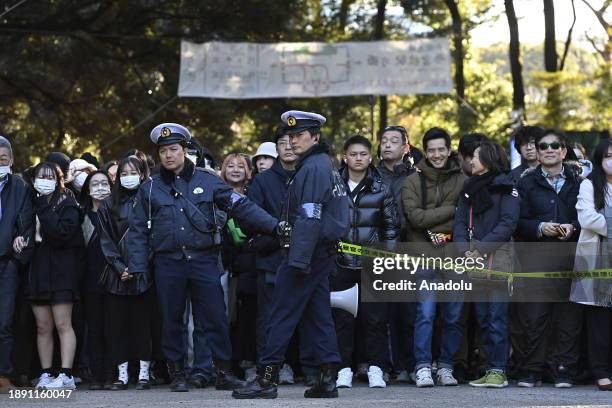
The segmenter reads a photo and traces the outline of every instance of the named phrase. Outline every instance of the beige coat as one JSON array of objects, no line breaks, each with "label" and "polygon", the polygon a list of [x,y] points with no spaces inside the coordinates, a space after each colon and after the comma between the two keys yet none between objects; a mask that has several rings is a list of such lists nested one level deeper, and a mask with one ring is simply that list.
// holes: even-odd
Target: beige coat
[{"label": "beige coat", "polygon": [[[581,183],[576,207],[581,230],[576,251],[575,271],[584,271],[596,268],[596,258],[601,238],[607,235],[607,225],[605,217],[595,209],[594,194],[593,184],[588,178]],[[592,305],[599,305],[594,298],[594,279],[573,279],[570,296],[570,301],[583,304]],[[606,205],[612,206],[612,194],[606,195]]]}]

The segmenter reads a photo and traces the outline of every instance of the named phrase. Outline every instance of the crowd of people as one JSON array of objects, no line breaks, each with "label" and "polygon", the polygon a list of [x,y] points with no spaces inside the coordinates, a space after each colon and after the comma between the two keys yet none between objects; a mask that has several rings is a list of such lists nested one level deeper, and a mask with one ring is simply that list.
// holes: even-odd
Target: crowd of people
[{"label": "crowd of people", "polygon": [[[357,316],[330,306],[330,291],[342,291],[360,283],[364,260],[358,255],[337,252],[336,241],[362,245],[404,242],[428,244],[432,255],[443,253],[445,244],[459,245],[466,258],[492,254],[506,242],[532,242],[534,247],[522,266],[529,271],[529,258],[537,257],[538,243],[573,242],[579,254],[583,243],[602,249],[590,269],[611,267],[606,244],[612,236],[612,140],[603,138],[589,157],[583,146],[570,143],[562,131],[522,125],[512,137],[523,162],[511,171],[506,150],[482,133],[463,134],[456,152],[451,147],[451,137],[443,128],[430,128],[422,137],[422,150],[412,146],[403,126],[389,126],[381,133],[377,152],[368,138],[356,134],[345,141],[337,164],[320,130],[326,118],[309,112],[287,111],[272,140],[261,144],[252,157],[240,152],[229,154],[220,162],[181,125],[166,122],[154,128],[150,137],[157,150],[153,156],[136,149],[103,164],[89,152],[74,160],[60,152],[50,152],[44,161],[27,169],[13,169],[13,147],[8,139],[0,136],[0,392],[7,392],[16,385],[46,389],[73,389],[82,381],[91,390],[149,389],[154,385],[169,384],[173,392],[209,386],[232,391],[235,398],[275,398],[278,384],[308,383],[307,397],[336,397],[338,388],[350,388],[356,380],[378,389],[394,383],[411,383],[421,387],[469,385],[476,387],[503,388],[514,378],[518,387],[537,387],[544,381],[566,389],[577,383],[595,383],[599,390],[612,390],[612,280],[579,278],[561,283],[566,302],[509,302],[504,286],[491,288],[489,302],[437,301],[435,293],[425,292],[416,302],[360,302]],[[574,269],[575,253],[549,264],[550,271]],[[434,278],[438,270],[422,270],[417,273]]]}]

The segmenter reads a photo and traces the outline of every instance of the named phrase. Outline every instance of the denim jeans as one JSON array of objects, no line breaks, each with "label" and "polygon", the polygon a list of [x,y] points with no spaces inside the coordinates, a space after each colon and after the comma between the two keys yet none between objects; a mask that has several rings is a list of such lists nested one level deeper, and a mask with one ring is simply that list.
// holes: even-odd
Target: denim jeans
[{"label": "denim jeans", "polygon": [[508,312],[508,302],[476,302],[474,304],[480,336],[482,336],[480,344],[483,346],[488,362],[488,368],[505,371],[507,363],[509,351]]},{"label": "denim jeans", "polygon": [[13,344],[13,338],[12,327],[19,281],[18,276],[18,267],[11,261],[1,261],[0,264],[0,376],[8,376],[12,371],[11,357]]},{"label": "denim jeans", "polygon": [[[432,340],[434,324],[436,316],[436,294],[433,290],[419,294],[420,301],[417,302],[414,335],[415,370],[425,367],[431,367],[432,361]],[[453,360],[456,353],[460,347],[463,333],[463,328],[461,322],[461,315],[463,304],[460,300],[451,302],[440,302],[440,311],[443,322],[442,331],[441,351],[438,363],[438,368],[453,368]],[[430,282],[437,276],[437,271],[419,271],[419,276]]]}]

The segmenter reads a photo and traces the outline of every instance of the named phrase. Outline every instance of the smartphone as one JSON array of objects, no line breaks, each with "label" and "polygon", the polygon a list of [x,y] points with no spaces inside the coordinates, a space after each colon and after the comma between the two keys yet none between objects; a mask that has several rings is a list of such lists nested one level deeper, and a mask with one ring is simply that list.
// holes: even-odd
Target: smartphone
[{"label": "smartphone", "polygon": [[559,226],[556,227],[556,228],[559,233],[561,237],[565,238],[567,236],[567,232],[566,231],[563,227]]}]

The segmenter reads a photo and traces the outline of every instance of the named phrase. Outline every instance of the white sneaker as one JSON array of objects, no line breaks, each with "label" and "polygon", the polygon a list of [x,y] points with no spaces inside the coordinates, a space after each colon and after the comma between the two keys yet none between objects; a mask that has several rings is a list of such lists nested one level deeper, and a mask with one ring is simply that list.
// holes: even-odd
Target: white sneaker
[{"label": "white sneaker", "polygon": [[383,378],[383,371],[379,367],[375,366],[370,366],[368,372],[368,380],[370,388],[385,388],[386,384]]},{"label": "white sneaker", "polygon": [[458,385],[458,381],[454,378],[452,369],[448,368],[439,368],[436,375],[437,383],[438,385],[447,386],[456,386]]},{"label": "white sneaker", "polygon": [[251,382],[254,381],[257,375],[257,371],[256,367],[245,368],[245,379],[247,382]]},{"label": "white sneaker", "polygon": [[279,384],[294,384],[294,374],[292,369],[290,365],[286,364],[283,364],[283,365],[279,372]]},{"label": "white sneaker", "polygon": [[350,367],[347,367],[342,369],[338,372],[338,376],[336,384],[337,388],[352,388],[352,385],[353,373]]},{"label": "white sneaker", "polygon": [[76,389],[76,385],[73,377],[69,377],[63,373],[60,373],[54,380],[45,387],[47,389],[67,389],[72,390]]},{"label": "white sneaker", "polygon": [[39,378],[35,386],[36,389],[45,389],[48,385],[54,381],[54,377],[47,373],[43,373]]},{"label": "white sneaker", "polygon": [[428,367],[421,367],[416,373],[416,386],[420,388],[429,387],[433,387],[434,383],[433,379],[431,375],[431,369]]}]

